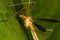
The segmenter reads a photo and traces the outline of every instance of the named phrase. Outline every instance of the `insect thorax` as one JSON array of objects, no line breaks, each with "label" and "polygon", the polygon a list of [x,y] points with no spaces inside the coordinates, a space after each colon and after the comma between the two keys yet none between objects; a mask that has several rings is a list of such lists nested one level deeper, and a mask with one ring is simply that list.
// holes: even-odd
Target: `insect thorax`
[{"label": "insect thorax", "polygon": [[33,20],[32,19],[30,16],[20,15],[19,15],[24,21],[24,26],[28,29],[29,26],[32,25]]}]

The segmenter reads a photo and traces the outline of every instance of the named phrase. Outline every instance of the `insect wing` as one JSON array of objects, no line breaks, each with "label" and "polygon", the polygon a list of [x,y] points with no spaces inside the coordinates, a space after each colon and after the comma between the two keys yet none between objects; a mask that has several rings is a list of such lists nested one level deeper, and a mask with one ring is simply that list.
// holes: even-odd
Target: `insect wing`
[{"label": "insect wing", "polygon": [[33,22],[34,25],[40,30],[44,32],[46,32],[46,29],[44,27]]},{"label": "insect wing", "polygon": [[38,17],[39,22],[40,20],[46,22],[50,22],[55,23],[56,22],[60,22],[59,20],[49,19],[39,19]]}]

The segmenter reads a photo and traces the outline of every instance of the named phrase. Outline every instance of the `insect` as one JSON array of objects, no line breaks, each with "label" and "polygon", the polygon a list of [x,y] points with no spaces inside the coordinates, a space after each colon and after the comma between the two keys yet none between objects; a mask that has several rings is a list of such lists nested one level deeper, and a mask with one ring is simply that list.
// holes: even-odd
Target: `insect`
[{"label": "insect", "polygon": [[[48,29],[45,28],[40,25],[35,23],[31,16],[29,15],[32,10],[34,7],[34,5],[30,11],[30,6],[31,4],[35,4],[35,2],[31,2],[31,0],[28,1],[30,2],[24,3],[20,3],[23,4],[27,4],[27,11],[23,14],[18,16],[24,20],[24,27],[25,25],[26,29],[30,29],[33,39],[34,40],[39,40],[39,38],[36,31],[35,30],[33,25],[34,25],[40,30],[44,32],[46,32]],[[47,21],[54,22],[60,22],[60,21],[51,19],[42,19],[36,18],[39,20]],[[17,14],[18,12],[16,14],[11,17],[11,18]],[[24,9],[23,7],[20,11]],[[11,6],[13,6],[12,4]],[[52,31],[51,29],[50,31]]]}]

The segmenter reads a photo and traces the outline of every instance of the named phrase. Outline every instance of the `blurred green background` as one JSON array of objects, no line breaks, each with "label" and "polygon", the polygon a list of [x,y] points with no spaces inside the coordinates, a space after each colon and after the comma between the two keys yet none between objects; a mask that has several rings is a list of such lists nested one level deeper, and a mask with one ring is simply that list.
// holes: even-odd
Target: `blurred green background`
[{"label": "blurred green background", "polygon": [[[11,4],[17,4],[17,3],[23,2],[23,3],[26,2],[27,0],[0,0],[0,40],[32,40],[32,38],[31,35],[28,32],[29,35],[26,34],[26,31],[25,31],[26,29],[24,28],[23,24],[19,23],[19,21],[17,20],[17,17],[15,16],[11,20],[9,20],[9,22],[8,23],[3,20],[7,20],[10,19],[12,15],[13,16],[18,10],[21,9],[21,5],[19,6],[18,4],[17,6],[11,6],[11,7],[9,5],[11,5]],[[31,15],[33,18],[47,18],[47,19],[56,19],[56,20],[60,20],[60,0],[31,0],[32,2],[36,2],[35,8],[32,10]],[[47,28],[52,29],[53,30],[52,34],[47,38],[47,40],[60,40],[60,23],[44,23],[44,22],[39,22],[43,26]],[[39,32],[38,35],[39,36],[40,40],[44,40],[44,36],[46,36],[46,35],[48,36],[50,34],[46,33],[46,35],[44,35],[44,33],[43,32],[40,32],[40,30],[37,29],[37,31]],[[31,36],[28,38],[28,36]],[[21,20],[20,21],[21,22]],[[29,38],[31,38],[29,39]],[[42,33],[43,33],[43,34]]]}]

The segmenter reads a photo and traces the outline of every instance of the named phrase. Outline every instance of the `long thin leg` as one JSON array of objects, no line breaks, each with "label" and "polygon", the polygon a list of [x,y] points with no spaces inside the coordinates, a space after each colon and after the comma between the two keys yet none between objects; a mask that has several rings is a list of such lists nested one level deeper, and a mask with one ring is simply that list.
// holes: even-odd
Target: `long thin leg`
[{"label": "long thin leg", "polygon": [[[26,3],[21,3],[9,5],[10,6],[15,6],[24,4],[28,4],[28,2],[24,2]],[[36,3],[34,2],[29,2],[32,3]]]},{"label": "long thin leg", "polygon": [[[0,22],[7,22],[7,23],[16,15],[24,9],[25,7],[21,9],[13,15],[8,19],[4,20],[1,20]],[[26,13],[26,12],[27,11],[23,12]]]},{"label": "long thin leg", "polygon": [[[25,12],[25,14],[22,14],[26,16],[29,15],[35,6],[35,4],[36,2],[31,2],[29,1],[30,4],[28,4],[28,6],[27,6],[27,11]],[[33,4],[32,8],[30,9],[30,5]],[[27,13],[26,13],[27,12]]]},{"label": "long thin leg", "polygon": [[[29,11],[27,11],[29,13],[30,9],[29,9],[30,3],[35,3],[35,2],[30,2],[31,0],[29,0],[29,2],[26,3],[19,3],[19,4],[10,5],[10,6],[19,5],[20,4],[21,5],[21,4],[28,4],[28,9]],[[9,20],[11,20],[15,15],[18,14],[19,12],[22,11],[25,7],[19,10],[19,11],[14,14]],[[34,5],[32,9],[34,8]],[[28,3],[29,3],[29,4]],[[32,10],[31,11],[32,11]],[[28,15],[28,14],[27,15]]]},{"label": "long thin leg", "polygon": [[[27,11],[26,15],[28,16],[31,12],[35,6],[35,5],[36,2],[31,3],[31,1],[32,0],[29,0],[27,7]],[[31,6],[29,5],[34,4],[31,9],[30,7]]]},{"label": "long thin leg", "polygon": [[31,0],[29,0],[28,3],[27,7],[27,11],[26,15],[27,17],[30,12],[30,4]]},{"label": "long thin leg", "polygon": [[24,4],[28,4],[28,2],[24,3],[21,3],[9,5],[10,6],[15,6]]},{"label": "long thin leg", "polygon": [[[50,38],[48,37],[52,34],[53,30],[51,28],[52,32],[51,30],[50,33],[46,36],[45,36],[44,40],[47,40],[45,39]],[[47,31],[49,31],[48,29]]]},{"label": "long thin leg", "polygon": [[10,22],[8,21],[10,20],[16,15],[24,9],[25,7],[21,9],[12,16],[10,17],[12,18],[8,18],[10,19],[6,22]]},{"label": "long thin leg", "polygon": [[31,13],[35,6],[35,3],[37,2],[35,2],[31,9],[30,13]]},{"label": "long thin leg", "polygon": [[[17,14],[24,9],[25,7],[21,9],[17,12],[9,20],[11,20]],[[35,3],[35,2],[30,2],[31,0],[29,0],[28,9],[29,11],[31,10],[29,9],[30,3]],[[28,2],[27,3],[20,3],[20,6],[21,4],[27,4]],[[19,4],[14,4],[14,5],[19,5]],[[29,12],[27,11],[28,13],[27,13],[27,16]],[[35,7],[33,6],[32,9]],[[12,5],[10,5],[11,7]],[[31,11],[32,11],[32,10]]]}]

